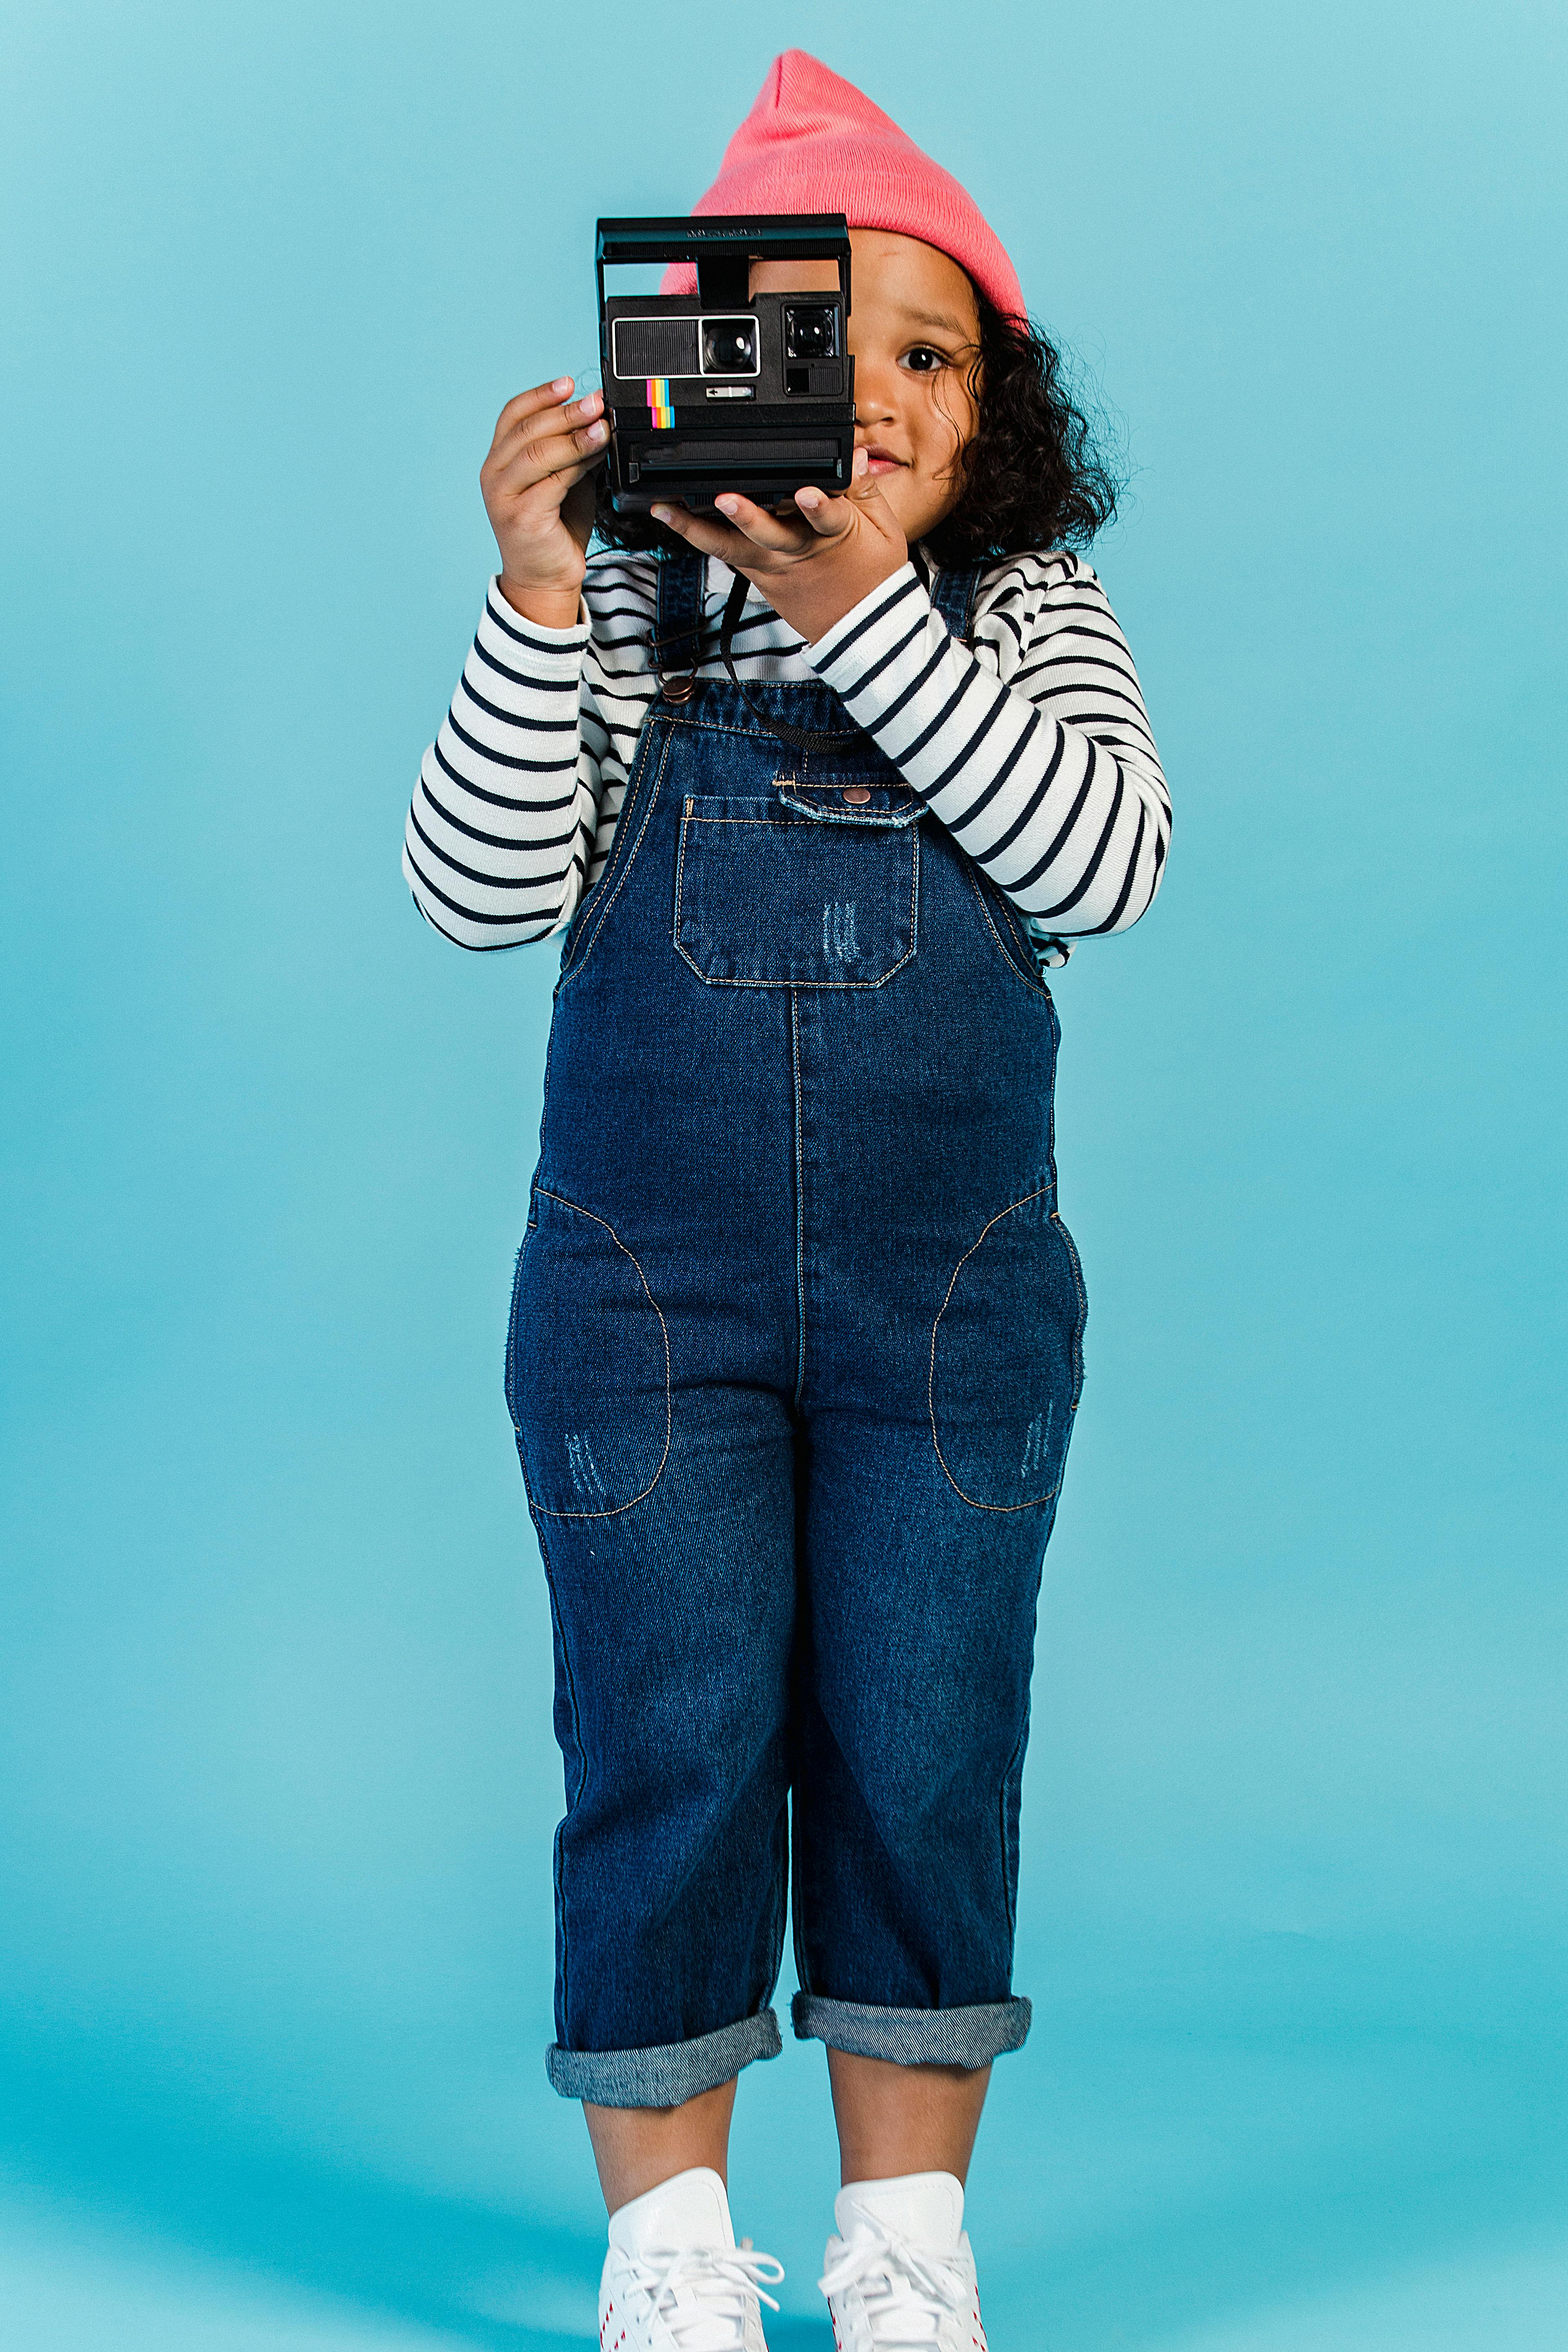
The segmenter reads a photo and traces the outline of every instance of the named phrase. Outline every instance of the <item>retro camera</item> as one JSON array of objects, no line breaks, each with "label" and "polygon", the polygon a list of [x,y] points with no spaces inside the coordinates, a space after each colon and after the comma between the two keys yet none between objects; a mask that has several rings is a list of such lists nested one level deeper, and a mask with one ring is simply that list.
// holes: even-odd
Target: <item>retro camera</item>
[{"label": "retro camera", "polygon": [[[612,432],[607,458],[612,505],[617,512],[643,511],[657,500],[710,507],[719,493],[735,492],[763,505],[779,505],[807,485],[838,495],[850,484],[854,445],[853,361],[847,351],[846,325],[850,305],[850,245],[843,215],[600,219],[595,249],[604,392]],[[605,270],[618,264],[694,263],[695,295],[606,295]],[[751,292],[752,263],[826,260],[837,264],[837,289]]]}]

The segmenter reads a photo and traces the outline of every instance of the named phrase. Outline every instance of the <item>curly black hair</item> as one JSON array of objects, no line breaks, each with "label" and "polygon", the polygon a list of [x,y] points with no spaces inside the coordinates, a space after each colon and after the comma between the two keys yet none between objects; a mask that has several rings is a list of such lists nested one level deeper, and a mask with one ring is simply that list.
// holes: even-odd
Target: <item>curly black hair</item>
[{"label": "curly black hair", "polygon": [[[924,541],[936,562],[948,566],[1057,546],[1084,547],[1114,518],[1120,485],[1072,389],[1059,348],[1034,323],[1002,313],[976,290],[980,336],[969,362],[967,382],[979,411],[976,431],[959,455],[963,484],[956,505]],[[616,514],[610,504],[606,471],[596,476],[595,536],[606,548],[680,551],[685,543],[644,514]]]},{"label": "curly black hair", "polygon": [[949,565],[1058,546],[1085,547],[1114,519],[1120,486],[1089,418],[1075,396],[1060,351],[1035,323],[1002,313],[976,292],[981,337],[967,379],[978,410],[977,430],[961,454],[963,485],[957,504],[925,541],[936,561]]}]

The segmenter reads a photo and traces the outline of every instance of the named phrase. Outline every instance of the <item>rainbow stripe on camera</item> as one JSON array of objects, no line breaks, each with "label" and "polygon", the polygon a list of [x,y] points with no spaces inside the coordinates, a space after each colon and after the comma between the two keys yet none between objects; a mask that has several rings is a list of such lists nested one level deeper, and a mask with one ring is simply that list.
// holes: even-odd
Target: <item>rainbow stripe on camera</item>
[{"label": "rainbow stripe on camera", "polygon": [[651,412],[655,429],[671,428],[674,424],[674,414],[669,394],[669,378],[653,378],[647,380],[647,404]]}]

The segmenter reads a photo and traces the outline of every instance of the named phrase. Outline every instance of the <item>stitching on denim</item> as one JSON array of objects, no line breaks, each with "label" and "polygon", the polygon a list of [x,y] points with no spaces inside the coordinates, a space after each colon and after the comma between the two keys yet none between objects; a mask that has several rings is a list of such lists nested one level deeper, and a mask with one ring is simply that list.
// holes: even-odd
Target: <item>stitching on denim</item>
[{"label": "stitching on denim", "polygon": [[[928,812],[925,803],[896,776],[891,782],[875,772],[858,774],[846,769],[837,771],[833,782],[814,784],[803,777],[774,776],[773,788],[781,806],[816,824],[858,825],[870,830],[897,830],[915,824]],[[887,792],[891,803],[887,809],[871,810],[863,805],[839,807],[829,804],[853,788]],[[904,797],[894,801],[891,796],[901,788]]]},{"label": "stitching on denim", "polygon": [[[660,751],[658,767],[643,809],[637,833],[625,855],[614,889],[605,900],[576,966],[586,961],[602,930],[611,905],[624,885],[635,861],[658,800],[671,747],[668,732]],[[633,777],[616,823],[616,844],[629,839],[627,800],[634,804],[652,763],[654,730],[650,727],[647,744]]]},{"label": "stitching on denim", "polygon": [[[558,977],[552,992],[552,1013],[547,1037],[545,1059],[542,1075],[539,1149],[534,1175],[536,1181],[539,1169],[545,1165],[545,1141],[549,1117],[551,1075],[557,1029],[555,1008],[568,976],[563,971]],[[530,1211],[531,1219],[536,1213],[531,1193]]]},{"label": "stitching on denim", "polygon": [[1079,1305],[1079,1309],[1074,1340],[1075,1382],[1070,1410],[1076,1412],[1081,1394],[1084,1377],[1083,1339],[1087,1324],[1088,1307],[1087,1293],[1082,1276],[1081,1265],[1075,1241],[1058,1211],[1054,1210],[1049,1213],[1066,1244]]},{"label": "stitching on denim", "polygon": [[788,816],[773,815],[754,818],[706,816],[693,813],[684,818],[687,824],[766,825],[781,830],[816,829],[826,824],[841,824],[862,830],[885,833],[909,830],[908,824],[874,818],[838,816],[835,812],[817,819],[800,813]]},{"label": "stitching on denim", "polygon": [[797,1325],[797,1377],[793,1402],[798,1408],[803,1391],[805,1360],[805,1301],[804,1270],[804,1173],[801,1058],[798,1019],[799,1004],[798,988],[791,988],[792,1049],[795,1129]]},{"label": "stitching on denim", "polygon": [[793,793],[841,793],[848,785],[867,785],[872,793],[906,793],[914,801],[914,789],[894,772],[892,783],[876,767],[835,767],[831,783],[811,783],[811,776],[773,776],[773,789],[784,801]]},{"label": "stitching on denim", "polygon": [[683,801],[682,816],[678,841],[677,866],[675,883],[672,943],[678,955],[682,954],[679,938],[687,834],[692,804],[689,795]]},{"label": "stitching on denim", "polygon": [[567,929],[563,947],[561,975],[557,984],[556,993],[580,961],[579,944],[591,924],[596,933],[598,907],[617,876],[626,856],[625,844],[629,835],[629,824],[646,773],[656,727],[657,713],[649,713],[638,733],[610,849],[597,881],[584,894]]},{"label": "stitching on denim", "polygon": [[1021,1759],[1028,1734],[1027,1708],[1025,1722],[1004,1774],[999,1793],[999,1826],[1004,1906],[1010,1937],[1016,1936],[1016,1902],[1012,1887],[1012,1872],[1009,1867],[1008,1808],[1008,1791],[1016,1766],[1021,1769]]},{"label": "stitching on denim", "polygon": [[772,1882],[773,1916],[769,1945],[770,1958],[766,1987],[766,2003],[771,2007],[781,1968],[789,1912],[790,1872],[793,1845],[787,1787],[781,1800],[781,1812],[775,1819],[775,1839],[782,1833],[784,1843],[782,1884],[780,1874],[775,1873]]},{"label": "stitching on denim", "polygon": [[704,973],[679,939],[685,850],[688,828],[698,823],[769,823],[767,819],[705,819],[691,814],[689,795],[682,813],[680,838],[678,855],[672,940],[675,950],[704,985],[868,992],[882,987],[911,961],[918,946],[918,904],[920,857],[919,826],[900,828],[910,835],[911,853],[910,938],[909,949],[888,971],[873,981],[816,981],[794,979],[730,978]]},{"label": "stitching on denim", "polygon": [[817,829],[829,825],[840,825],[864,832],[895,833],[910,829],[918,818],[900,819],[889,815],[856,816],[826,811],[821,816],[812,816],[796,808],[795,803],[784,803],[795,813],[788,816],[773,815],[755,818],[721,817],[692,814],[685,821],[690,824],[768,825],[782,830],[807,827]]},{"label": "stitching on denim", "polygon": [[[797,821],[826,828],[838,828],[876,833],[893,833],[914,829],[924,811],[917,806],[907,815],[891,812],[855,813],[824,809],[815,814],[806,814],[795,803],[785,801],[784,805],[795,813]],[[719,822],[723,820],[703,820],[709,822]]]},{"label": "stitching on denim", "polygon": [[523,1260],[529,1240],[535,1227],[531,1222],[526,1229],[516,1254],[509,1309],[505,1356],[504,1393],[515,1435],[518,1432],[517,1418],[513,1404],[517,1362],[516,1330],[518,1302],[522,1276]]},{"label": "stitching on denim", "polygon": [[563,2025],[569,2025],[569,1938],[563,1856],[564,1832],[569,1819],[581,1801],[587,1782],[587,1748],[582,1733],[581,1711],[564,1624],[542,1529],[535,1525],[553,1624],[559,1635],[579,1769],[575,1791],[567,1796],[567,1813],[557,1828],[553,1841],[552,1876],[560,1930],[561,2016]]},{"label": "stitching on denim", "polygon": [[621,1239],[608,1221],[548,1187],[541,1186],[542,1194],[601,1225],[637,1268],[646,1297],[659,1320],[664,1348],[667,1425],[664,1447],[659,1463],[647,1487],[626,1503],[600,1511],[557,1511],[541,1504],[536,1507],[549,1517],[564,1520],[599,1519],[620,1515],[647,1497],[662,1475],[670,1448],[672,1423],[672,1388],[670,1351],[667,1322],[652,1294],[640,1261]]},{"label": "stitching on denim", "polygon": [[[756,727],[725,720],[699,718],[691,715],[692,707],[689,704],[668,715],[670,726],[700,731],[733,734],[755,743],[757,732]],[[699,679],[700,688],[710,688],[723,685],[725,681]],[[831,701],[838,698],[826,689]],[[873,750],[878,750],[873,740],[868,737]],[[864,752],[857,752],[854,756],[864,759]],[[791,688],[788,691],[798,692],[802,688]]]},{"label": "stitching on denim", "polygon": [[[659,759],[658,771],[647,801],[638,832],[626,856],[613,891],[605,901],[581,954],[558,982],[555,992],[557,1000],[588,961],[609,912],[633,867],[658,798],[672,744],[668,735]],[[626,805],[624,801],[613,850],[624,839]],[[635,783],[628,786],[628,797],[635,798]],[[641,772],[646,772],[646,759]]]},{"label": "stitching on denim", "polygon": [[800,1990],[791,1999],[792,2018],[800,1999],[811,1997],[810,1964],[806,1948],[805,1915],[808,1907],[805,1887],[797,1789],[791,1787],[791,1831],[790,1927],[792,1948]]},{"label": "stitching on denim", "polygon": [[997,910],[1010,938],[1017,948],[1021,971],[1026,978],[1048,998],[1050,994],[1049,987],[1040,974],[1026,929],[1021,927],[1015,906],[999,886],[994,885],[999,904]]},{"label": "stitching on denim", "polygon": [[970,1507],[1003,1515],[1035,1507],[1052,1499],[1059,1490],[1061,1479],[1046,1493],[1012,1505],[1001,1506],[981,1502],[965,1492],[952,1475],[941,1448],[934,1406],[934,1377],[938,1329],[963,1266],[983,1243],[993,1227],[1021,1207],[1050,1192],[1050,1184],[1043,1184],[995,1213],[955,1265],[942,1302],[932,1323],[928,1379],[928,1405],[934,1451],[947,1478],[956,1494]]},{"label": "stitching on denim", "polygon": [[1017,959],[1010,954],[998,930],[990,908],[974,873],[973,863],[965,853],[961,852],[964,864],[965,877],[974,896],[983,919],[995,943],[1005,967],[1033,998],[1053,1003],[1049,987],[1036,975],[1032,977],[1022,969]]}]

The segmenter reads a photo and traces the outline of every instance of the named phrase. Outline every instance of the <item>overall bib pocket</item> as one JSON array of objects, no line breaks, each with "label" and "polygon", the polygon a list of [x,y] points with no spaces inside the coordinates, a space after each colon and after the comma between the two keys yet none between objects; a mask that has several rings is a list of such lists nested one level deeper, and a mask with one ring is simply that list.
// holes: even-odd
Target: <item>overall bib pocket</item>
[{"label": "overall bib pocket", "polygon": [[918,931],[920,803],[904,788],[889,788],[883,777],[836,773],[830,786],[779,779],[770,796],[691,794],[682,802],[674,916],[674,946],[697,976],[709,985],[868,989],[881,986],[913,956]]}]

